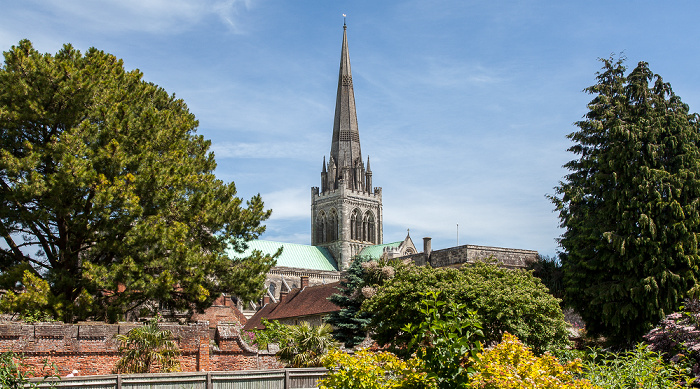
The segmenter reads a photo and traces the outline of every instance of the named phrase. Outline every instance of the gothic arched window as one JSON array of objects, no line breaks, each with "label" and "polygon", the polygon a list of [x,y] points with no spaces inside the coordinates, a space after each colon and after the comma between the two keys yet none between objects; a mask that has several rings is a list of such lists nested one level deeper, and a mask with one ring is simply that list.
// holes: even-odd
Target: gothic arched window
[{"label": "gothic arched window", "polygon": [[276,285],[274,283],[270,283],[269,287],[268,288],[269,292],[273,295],[271,296],[275,296],[276,289]]},{"label": "gothic arched window", "polygon": [[325,214],[322,210],[317,217],[316,233],[316,237],[317,243],[324,243],[326,240],[326,216]]},{"label": "gothic arched window", "polygon": [[361,223],[360,212],[358,209],[354,209],[351,215],[350,224],[351,232],[351,236],[350,236],[352,240],[361,240],[360,234],[361,228]]},{"label": "gothic arched window", "polygon": [[362,234],[363,239],[362,240],[374,243],[376,242],[376,237],[374,215],[369,211],[365,213],[363,218],[362,229]]},{"label": "gothic arched window", "polygon": [[327,241],[334,241],[338,239],[338,215],[336,209],[331,209],[328,216],[327,227],[327,233],[326,235]]}]

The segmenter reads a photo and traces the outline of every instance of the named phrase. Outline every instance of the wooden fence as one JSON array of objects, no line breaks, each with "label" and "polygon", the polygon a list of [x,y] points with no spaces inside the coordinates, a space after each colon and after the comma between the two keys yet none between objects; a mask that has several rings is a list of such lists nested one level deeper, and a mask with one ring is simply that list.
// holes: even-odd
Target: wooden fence
[{"label": "wooden fence", "polygon": [[82,389],[303,389],[314,389],[318,387],[317,380],[326,376],[326,368],[300,368],[298,369],[286,369],[247,371],[217,372],[175,373],[128,375],[108,375],[75,377],[56,379],[48,379],[38,385],[41,388]]}]

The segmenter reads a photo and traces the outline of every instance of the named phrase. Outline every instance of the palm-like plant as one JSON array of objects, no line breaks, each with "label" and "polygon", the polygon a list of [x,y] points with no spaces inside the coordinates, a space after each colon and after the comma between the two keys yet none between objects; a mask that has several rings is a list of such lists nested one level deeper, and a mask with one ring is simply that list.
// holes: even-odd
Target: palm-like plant
[{"label": "palm-like plant", "polygon": [[122,356],[115,366],[115,373],[147,373],[154,369],[158,372],[172,372],[181,370],[179,360],[180,350],[173,339],[172,331],[166,330],[159,330],[158,321],[156,317],[143,326],[130,330],[126,335],[120,334],[115,336],[119,344],[119,352]]},{"label": "palm-like plant", "polygon": [[324,324],[320,326],[312,326],[307,322],[303,322],[299,325],[291,326],[289,330],[289,339],[280,349],[277,354],[281,360],[291,367],[313,367],[322,366],[321,358],[331,350],[338,347],[338,343],[332,338],[332,327],[328,324]]}]

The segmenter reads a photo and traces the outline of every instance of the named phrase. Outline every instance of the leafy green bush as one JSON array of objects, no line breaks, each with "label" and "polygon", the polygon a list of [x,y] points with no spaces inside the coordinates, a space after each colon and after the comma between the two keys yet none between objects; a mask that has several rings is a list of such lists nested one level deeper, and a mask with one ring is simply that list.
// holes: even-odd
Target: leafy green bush
[{"label": "leafy green bush", "polygon": [[29,382],[30,375],[25,372],[25,366],[23,362],[23,355],[11,351],[0,354],[0,388],[7,389],[16,389],[39,388],[39,384],[44,382],[49,377],[60,379],[57,372],[57,368],[55,364],[49,364],[47,360],[44,360],[44,365],[41,371],[44,379],[39,382]]},{"label": "leafy green bush", "polygon": [[[459,269],[410,266],[398,267],[395,276],[377,289],[376,295],[363,303],[362,310],[371,313],[373,337],[379,344],[393,346],[391,350],[398,353],[411,341],[411,335],[401,330],[409,323],[415,326],[426,321],[426,315],[420,311],[423,293],[427,291],[440,292],[445,301],[464,305],[467,310],[475,311],[482,324],[486,342],[499,342],[504,332],[514,334],[537,354],[556,348],[562,348],[568,345],[568,331],[557,299],[550,295],[546,287],[528,271],[505,269],[494,264],[478,263],[471,266],[465,266]],[[437,310],[443,312],[443,307]]]},{"label": "leafy green bush", "polygon": [[16,360],[20,359],[20,356],[10,351],[0,354],[0,387],[11,389],[23,389],[29,382],[28,378],[22,370],[20,370],[21,362],[17,362]]},{"label": "leafy green bush", "polygon": [[435,383],[422,369],[422,362],[416,358],[411,358],[406,361],[401,360],[395,355],[389,352],[373,352],[362,350],[352,355],[338,350],[332,350],[323,359],[323,364],[328,370],[327,377],[319,381],[319,389],[436,389]]},{"label": "leafy green bush", "polygon": [[588,354],[583,364],[583,377],[589,380],[594,384],[603,388],[609,389],[646,388],[644,389],[683,388],[692,383],[692,378],[688,375],[689,371],[678,365],[667,364],[660,355],[648,349],[646,345],[639,344],[634,350],[618,353],[608,353],[592,350]]},{"label": "leafy green bush", "polygon": [[[469,381],[469,375],[475,371],[471,366],[478,358],[477,354],[481,351],[481,340],[483,336],[480,324],[476,318],[475,312],[466,310],[463,304],[447,303],[442,300],[440,293],[430,291],[425,293],[425,298],[421,303],[420,311],[427,319],[416,326],[408,323],[403,330],[413,337],[407,347],[408,352],[415,350],[415,355],[423,361],[423,365],[429,377],[435,380],[439,388],[444,389],[466,388]],[[438,310],[447,305],[447,309],[441,314]]]}]

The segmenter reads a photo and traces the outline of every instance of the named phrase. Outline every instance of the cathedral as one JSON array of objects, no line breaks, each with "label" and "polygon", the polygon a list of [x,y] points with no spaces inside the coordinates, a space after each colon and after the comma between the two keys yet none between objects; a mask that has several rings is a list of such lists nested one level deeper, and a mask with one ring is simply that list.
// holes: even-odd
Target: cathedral
[{"label": "cathedral", "polygon": [[253,249],[272,254],[282,247],[282,254],[278,257],[276,266],[268,273],[266,281],[267,295],[265,300],[275,302],[292,290],[303,286],[309,286],[332,283],[340,280],[342,271],[349,267],[353,258],[357,256],[378,258],[384,255],[390,258],[409,258],[417,264],[438,267],[457,266],[490,256],[506,267],[521,268],[528,262],[537,258],[537,251],[470,245],[465,245],[441,250],[431,251],[431,238],[423,238],[423,252],[418,252],[409,234],[402,240],[384,244],[383,228],[382,187],[373,187],[373,179],[369,157],[365,161],[362,156],[347,38],[347,26],[343,24],[343,33],[331,146],[328,158],[323,157],[319,187],[311,187],[311,245],[296,244],[258,240],[251,241],[245,255]]},{"label": "cathedral", "polygon": [[312,245],[327,248],[336,260],[340,269],[345,269],[349,266],[351,258],[361,252],[364,248],[383,243],[382,224],[382,198],[381,187],[373,188],[369,157],[365,166],[362,157],[347,39],[347,27],[343,25],[343,36],[331,149],[328,162],[324,159],[321,175],[321,187],[312,187],[311,226]]}]

